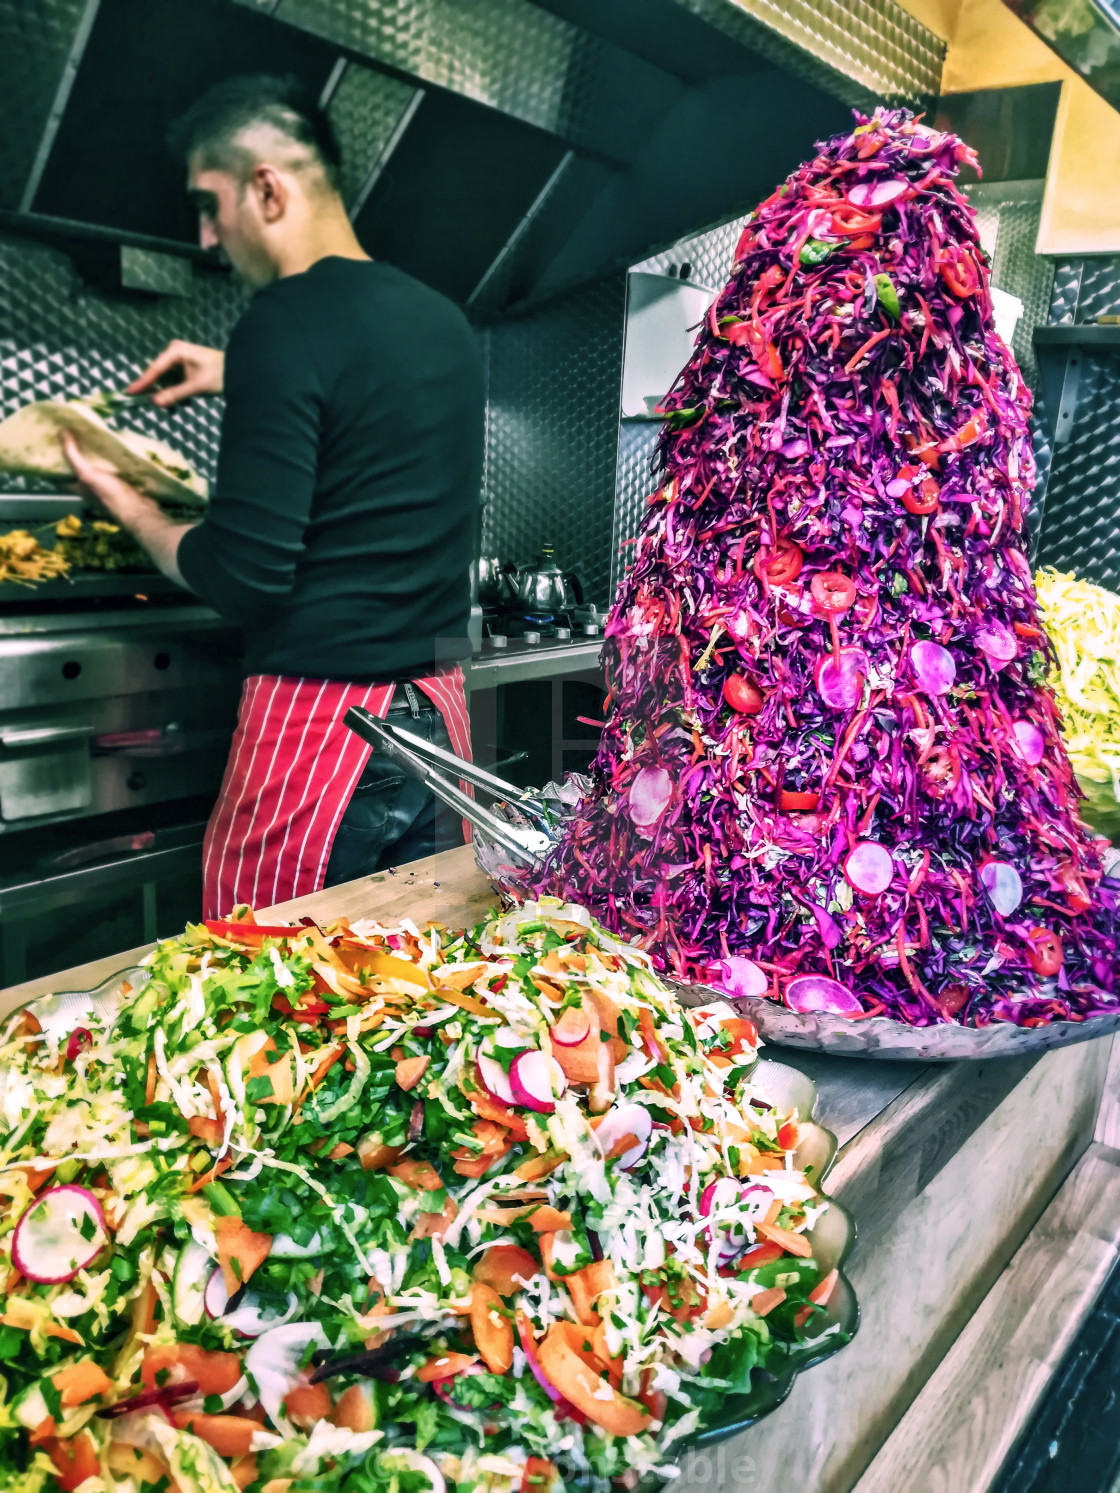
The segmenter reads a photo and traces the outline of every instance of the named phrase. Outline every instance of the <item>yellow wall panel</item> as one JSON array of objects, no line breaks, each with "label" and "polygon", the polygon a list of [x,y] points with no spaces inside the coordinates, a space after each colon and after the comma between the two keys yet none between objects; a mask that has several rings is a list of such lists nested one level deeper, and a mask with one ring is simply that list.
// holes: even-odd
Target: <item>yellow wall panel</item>
[{"label": "yellow wall panel", "polygon": [[1045,254],[1120,253],[1120,116],[999,0],[900,0],[906,9],[949,44],[942,79],[942,94],[1028,85],[1062,80],[1063,86],[1051,152],[1037,250]]}]

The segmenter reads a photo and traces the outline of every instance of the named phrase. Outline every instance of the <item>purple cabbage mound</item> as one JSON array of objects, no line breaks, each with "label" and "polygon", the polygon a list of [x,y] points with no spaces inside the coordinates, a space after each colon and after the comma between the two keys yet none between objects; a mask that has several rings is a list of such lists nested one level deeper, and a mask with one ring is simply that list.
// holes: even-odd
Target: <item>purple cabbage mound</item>
[{"label": "purple cabbage mound", "polygon": [[656,462],[658,483],[606,630],[607,717],[587,794],[535,887],[587,903],[619,935],[639,939],[669,976],[743,990],[743,977],[782,1000],[791,990],[835,992],[836,1006],[923,1026],[939,1022],[1041,1024],[1117,1010],[1117,884],[1102,878],[1104,843],[1078,819],[1076,786],[1045,677],[1052,649],[1040,626],[1023,528],[1035,474],[1027,420],[1032,398],[994,325],[986,262],[970,207],[952,180],[971,151],[902,111],[881,111],[825,145],[748,218],[733,270],[669,396]]}]

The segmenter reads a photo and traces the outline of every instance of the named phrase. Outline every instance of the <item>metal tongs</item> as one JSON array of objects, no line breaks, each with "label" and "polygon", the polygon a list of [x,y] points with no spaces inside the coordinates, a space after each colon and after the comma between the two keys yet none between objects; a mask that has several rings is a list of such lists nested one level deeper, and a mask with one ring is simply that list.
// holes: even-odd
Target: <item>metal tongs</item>
[{"label": "metal tongs", "polygon": [[[414,778],[425,784],[432,793],[529,869],[539,868],[553,841],[548,819],[538,799],[445,749],[424,741],[357,706],[348,709],[343,723],[377,751],[383,753]],[[525,830],[505,821],[461,791],[456,780],[462,780],[500,800],[508,801],[533,827]]]}]

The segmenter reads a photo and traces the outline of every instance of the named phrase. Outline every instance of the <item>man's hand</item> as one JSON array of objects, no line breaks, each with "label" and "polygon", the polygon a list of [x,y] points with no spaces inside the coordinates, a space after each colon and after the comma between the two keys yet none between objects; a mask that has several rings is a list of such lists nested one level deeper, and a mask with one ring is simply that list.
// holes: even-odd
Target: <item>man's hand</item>
[{"label": "man's hand", "polygon": [[219,350],[175,339],[164,349],[141,375],[128,386],[125,392],[132,394],[143,393],[168,373],[178,370],[178,381],[152,395],[152,403],[162,408],[172,407],[197,395],[221,394],[223,387],[225,354]]},{"label": "man's hand", "polygon": [[141,493],[117,475],[94,463],[83,451],[70,431],[63,431],[61,438],[63,450],[83,488],[96,497],[109,514],[146,549],[161,572],[180,585],[184,584],[177,562],[178,547],[182,536],[192,526],[173,523],[153,499]]}]

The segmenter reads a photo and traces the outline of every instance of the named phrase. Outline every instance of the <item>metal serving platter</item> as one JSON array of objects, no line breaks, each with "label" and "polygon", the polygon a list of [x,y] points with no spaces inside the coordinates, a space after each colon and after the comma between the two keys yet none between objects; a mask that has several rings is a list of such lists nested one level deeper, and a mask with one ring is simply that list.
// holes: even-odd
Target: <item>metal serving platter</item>
[{"label": "metal serving platter", "polygon": [[[887,1061],[947,1062],[988,1060],[1036,1053],[1111,1034],[1120,1029],[1120,1011],[1079,1021],[1060,1021],[1036,1028],[1023,1028],[1011,1022],[993,1022],[988,1027],[974,1028],[948,1022],[918,1028],[882,1016],[852,1019],[828,1013],[799,1014],[769,997],[737,997],[715,986],[681,983],[659,974],[686,1005],[703,1005],[715,999],[726,1001],[755,1024],[764,1041],[785,1047]],[[473,842],[476,862],[504,899],[513,904],[523,899],[521,869],[512,866],[504,850],[486,837],[485,830],[476,829]],[[516,802],[497,804],[494,812],[516,824],[520,821]],[[1108,874],[1120,875],[1120,853]]]},{"label": "metal serving platter", "polygon": [[721,998],[754,1023],[766,1043],[844,1056],[896,1061],[947,1062],[1004,1058],[1036,1053],[1112,1034],[1120,1028],[1120,1012],[1079,1021],[1060,1021],[1036,1028],[1023,1028],[1011,1022],[996,1022],[977,1029],[947,1022],[918,1028],[882,1016],[852,1019],[827,1013],[799,1014],[768,997],[734,997],[716,987],[677,984],[667,979],[685,1005],[699,1005]]},{"label": "metal serving platter", "polygon": [[[726,1397],[716,1421],[696,1436],[681,1439],[680,1450],[711,1444],[735,1435],[778,1407],[790,1392],[797,1375],[833,1354],[850,1341],[859,1326],[859,1309],[852,1286],[843,1273],[843,1265],[855,1241],[855,1227],[849,1213],[831,1198],[826,1212],[806,1234],[823,1277],[835,1268],[840,1274],[815,1337],[801,1345],[790,1345],[783,1359],[753,1374],[751,1392]],[[799,1143],[793,1157],[799,1169],[811,1168],[818,1192],[824,1193],[824,1183],[839,1147],[835,1135],[814,1120],[817,1098],[815,1083],[793,1067],[767,1059],[758,1059],[750,1074],[752,1093],[776,1107],[784,1115],[796,1109],[799,1122]],[[94,1012],[104,1018],[115,1019],[130,994],[144,985],[151,977],[148,968],[133,966],[117,972],[92,990],[51,993],[33,1000],[23,1008],[32,1013],[53,1042],[61,1043]],[[0,1108],[5,1100],[7,1071],[0,1067]]]}]

